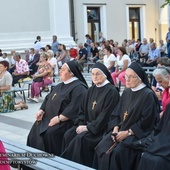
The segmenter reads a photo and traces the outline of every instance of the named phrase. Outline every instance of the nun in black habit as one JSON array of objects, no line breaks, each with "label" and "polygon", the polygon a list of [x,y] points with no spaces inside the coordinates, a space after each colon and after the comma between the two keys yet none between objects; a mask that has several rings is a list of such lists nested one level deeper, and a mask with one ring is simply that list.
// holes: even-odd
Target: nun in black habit
[{"label": "nun in black habit", "polygon": [[60,155],[61,153],[62,142],[64,133],[71,127],[73,126],[74,122],[78,115],[78,111],[85,95],[87,91],[87,84],[85,80],[78,67],[74,61],[69,62],[64,64],[63,65],[60,71],[60,78],[62,83],[58,84],[49,95],[47,95],[39,110],[36,115],[37,120],[34,124],[28,136],[27,141],[27,145],[56,155]]},{"label": "nun in black habit", "polygon": [[145,152],[142,154],[140,162],[137,170],[170,170],[170,103],[168,104],[167,105],[165,111],[157,127],[149,137],[149,142],[145,142],[149,145],[145,148]]},{"label": "nun in black habit", "polygon": [[148,80],[147,76],[141,66],[138,63],[134,62],[127,68],[125,75],[126,83],[126,87],[117,106],[114,110],[111,116],[112,121],[109,122],[108,127],[107,133],[96,147],[95,149],[96,153],[95,161],[94,162],[93,167],[104,170],[136,170],[141,154],[141,150],[138,151],[127,146],[136,141],[148,135],[153,129],[155,125],[159,118],[159,104],[154,92],[150,89]]},{"label": "nun in black habit", "polygon": [[154,76],[159,84],[160,85],[165,89],[162,94],[163,111],[161,112],[160,117],[162,117],[158,125],[151,134],[147,137],[137,142],[135,142],[135,146],[142,148],[144,152],[141,157],[138,168],[138,170],[159,170],[161,169],[166,170],[170,170],[170,119],[170,91],[169,87],[170,83],[170,72],[169,68],[165,67],[160,67],[156,69],[155,69],[153,73]]},{"label": "nun in black habit", "polygon": [[88,166],[92,166],[94,155],[94,148],[102,138],[103,134],[107,128],[107,124],[110,119],[110,115],[117,104],[119,100],[119,94],[116,88],[114,87],[112,79],[108,70],[104,65],[100,63],[96,63],[92,70],[92,76],[93,86],[89,88],[82,105],[77,121],[75,122],[75,126],[70,129],[65,133],[63,143],[63,152],[61,156],[65,158],[82,164]]}]

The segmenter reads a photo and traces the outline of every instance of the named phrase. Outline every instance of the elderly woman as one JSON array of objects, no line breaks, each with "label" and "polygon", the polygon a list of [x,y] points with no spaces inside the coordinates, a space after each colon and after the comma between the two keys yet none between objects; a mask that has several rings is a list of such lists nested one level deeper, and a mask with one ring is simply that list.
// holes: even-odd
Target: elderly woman
[{"label": "elderly woman", "polygon": [[[163,88],[164,85],[167,89],[167,85],[166,87],[165,84],[164,82],[163,85],[162,87],[161,85],[162,83],[158,83],[155,78],[155,76],[152,83],[152,88],[155,92],[157,97],[158,97],[161,107],[162,105],[162,94],[164,90],[164,86]],[[163,67],[161,66],[169,67],[170,65],[170,59],[167,57],[162,57],[158,59],[157,62],[157,67]],[[168,79],[167,78],[163,79],[166,80],[168,83]],[[160,69],[159,71],[156,69],[158,72],[160,72]],[[162,74],[161,77],[163,76]]]},{"label": "elderly woman", "polygon": [[145,147],[146,145],[145,151],[142,155],[141,159],[139,163],[138,170],[148,170],[152,169],[157,170],[163,169],[164,170],[169,170],[170,168],[170,137],[169,133],[170,129],[170,69],[166,67],[160,67],[155,70],[153,74],[155,77],[158,83],[160,83],[165,89],[162,94],[162,100],[163,108],[162,117],[158,125],[152,133],[148,138],[148,140],[145,140]]},{"label": "elderly woman", "polygon": [[63,136],[66,130],[73,126],[73,123],[77,115],[80,105],[85,94],[87,89],[87,85],[86,82],[74,61],[69,62],[64,64],[60,71],[60,78],[62,81],[62,83],[58,84],[49,95],[47,95],[44,101],[36,115],[37,120],[33,126],[28,136],[27,145],[57,155],[61,155],[61,149]]},{"label": "elderly woman", "polygon": [[53,70],[51,64],[47,62],[48,56],[46,53],[41,53],[40,58],[40,64],[36,73],[32,76],[33,78],[33,83],[31,85],[31,98],[28,98],[28,100],[33,101],[37,103],[39,102],[40,88],[48,85],[52,83],[53,79]]},{"label": "elderly woman", "polygon": [[158,67],[155,71],[154,69],[153,75],[155,78],[157,82],[161,86],[164,88],[163,92],[160,92],[162,97],[162,103],[163,111],[161,112],[161,116],[165,110],[167,104],[170,103],[170,88],[169,90],[170,82],[169,84],[170,78],[170,69],[167,67],[162,67],[164,66],[160,67]]},{"label": "elderly woman", "polygon": [[137,63],[133,62],[128,68],[125,73],[126,85],[127,89],[125,89],[119,102],[117,106],[114,110],[111,117],[112,121],[108,125],[108,132],[103,138],[95,149],[97,154],[98,162],[96,160],[95,167],[99,166],[98,169],[109,170],[113,169],[116,170],[132,170],[136,168],[136,163],[138,162],[141,152],[137,150],[127,147],[128,144],[133,142],[146,136],[152,131],[159,116],[159,106],[157,98],[154,92],[150,89],[148,80],[147,76],[141,66]]},{"label": "elderly woman", "polygon": [[53,70],[54,75],[58,75],[59,74],[59,70],[56,58],[54,56],[54,52],[52,50],[48,50],[47,52],[48,58],[47,63],[48,61],[51,65]]},{"label": "elderly woman", "polygon": [[27,110],[28,106],[23,102],[18,102],[16,105],[15,102],[13,95],[13,92],[8,91],[11,89],[12,83],[12,78],[11,74],[7,71],[9,68],[9,62],[8,62],[4,60],[5,61],[0,61],[0,110],[1,114],[3,112],[9,112],[14,111],[14,109],[22,108],[20,109],[26,108]]},{"label": "elderly woman", "polygon": [[115,72],[114,71],[111,75],[113,79],[115,86],[117,86],[117,82],[116,78],[118,78],[119,82],[120,80],[122,84],[125,85],[126,81],[124,77],[125,76],[125,72],[127,68],[131,63],[131,59],[129,57],[126,53],[126,49],[122,47],[118,47],[117,62],[117,63],[116,67]]},{"label": "elderly woman", "polygon": [[119,100],[119,94],[115,87],[113,86],[113,82],[109,72],[104,65],[100,63],[96,63],[92,70],[92,80],[94,84],[88,91],[86,96],[82,104],[81,110],[79,112],[79,116],[75,124],[75,126],[70,129],[65,133],[64,138],[63,148],[64,152],[63,151],[62,157],[88,166],[92,166],[93,159],[94,155],[94,149],[95,147],[101,139],[107,127],[107,123],[109,120],[111,112],[117,104]]}]

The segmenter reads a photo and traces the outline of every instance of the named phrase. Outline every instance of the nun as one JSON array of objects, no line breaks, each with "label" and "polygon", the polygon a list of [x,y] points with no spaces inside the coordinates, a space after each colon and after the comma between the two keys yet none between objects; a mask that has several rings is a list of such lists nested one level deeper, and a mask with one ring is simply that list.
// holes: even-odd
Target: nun
[{"label": "nun", "polygon": [[167,67],[160,67],[155,70],[153,74],[155,77],[157,81],[164,89],[163,93],[162,94],[162,104],[163,106],[162,117],[158,125],[148,138],[150,142],[149,143],[146,147],[144,151],[145,151],[142,155],[138,168],[138,170],[151,170],[149,169],[158,170],[162,169],[165,170],[169,170],[170,168],[170,118],[170,69]]},{"label": "nun", "polygon": [[74,122],[78,115],[77,114],[88,87],[86,82],[78,67],[74,61],[69,62],[64,64],[63,65],[60,71],[60,78],[62,82],[57,85],[50,94],[46,96],[40,108],[36,114],[36,121],[33,126],[28,136],[27,141],[27,145],[47,152],[52,154],[59,155],[61,154],[61,151],[63,136],[66,131],[73,126]]},{"label": "nun", "polygon": [[65,133],[63,143],[63,152],[61,156],[65,158],[87,166],[92,166],[94,155],[94,149],[97,144],[101,140],[104,133],[107,128],[107,124],[110,119],[111,112],[115,108],[118,103],[119,99],[119,95],[118,90],[114,87],[112,78],[108,70],[104,65],[100,63],[96,63],[92,69],[92,75],[93,86],[89,88],[87,93],[83,101],[79,114],[78,118],[76,121],[74,126]]},{"label": "nun", "polygon": [[149,86],[149,82],[147,76],[141,66],[137,63],[133,62],[127,69],[125,73],[126,87],[117,106],[113,111],[111,116],[111,120],[108,124],[108,128],[106,134],[100,142],[95,148],[96,154],[95,160],[93,166],[94,167],[101,170],[136,170],[141,154],[141,150],[136,150],[131,148],[131,144],[136,141],[147,136],[153,129],[159,118],[159,106],[157,98],[155,94]]}]

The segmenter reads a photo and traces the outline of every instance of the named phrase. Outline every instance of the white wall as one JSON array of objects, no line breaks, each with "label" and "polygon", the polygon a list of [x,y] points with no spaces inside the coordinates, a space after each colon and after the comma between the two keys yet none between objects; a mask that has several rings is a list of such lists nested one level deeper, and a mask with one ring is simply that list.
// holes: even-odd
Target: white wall
[{"label": "white wall", "polygon": [[[85,15],[86,13],[85,9],[89,6],[101,6],[101,13],[102,33],[103,31],[105,37],[109,39],[112,39],[119,42],[121,44],[123,40],[123,39],[128,38],[128,31],[127,27],[129,26],[128,23],[129,22],[127,18],[127,7],[140,7],[142,16],[141,15],[142,28],[141,32],[142,34],[142,38],[145,37],[149,39],[151,37],[155,39],[159,39],[159,34],[158,33],[159,29],[158,18],[158,0],[120,0],[122,1],[114,0],[97,0],[99,1],[93,0],[75,0],[75,10],[76,16],[75,14],[76,25],[75,30],[76,28],[77,36],[80,42],[84,42],[85,40],[85,34],[87,34],[87,20]],[[105,5],[100,5],[102,4],[107,4]]]},{"label": "white wall", "polygon": [[58,1],[54,0],[27,0],[29,1],[23,0],[1,0],[0,21],[0,47],[3,51],[8,52],[13,49],[20,51],[24,51],[24,49],[33,47],[33,44],[37,35],[40,35],[42,38],[42,43],[45,47],[46,44],[51,44],[53,35],[57,35],[59,42],[63,43],[67,45],[70,44],[74,44],[73,38],[70,35],[70,30],[69,7],[69,0],[62,0],[62,3],[58,3]]}]

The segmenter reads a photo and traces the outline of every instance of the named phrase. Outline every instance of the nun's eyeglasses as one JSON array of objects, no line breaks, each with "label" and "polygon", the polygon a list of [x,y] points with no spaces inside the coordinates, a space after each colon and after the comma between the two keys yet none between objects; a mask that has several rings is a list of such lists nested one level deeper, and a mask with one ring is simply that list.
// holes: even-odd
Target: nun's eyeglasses
[{"label": "nun's eyeglasses", "polygon": [[97,73],[95,74],[94,73],[90,74],[94,77],[96,76],[97,77],[103,75],[101,73]]},{"label": "nun's eyeglasses", "polygon": [[125,76],[125,80],[129,80],[127,79],[131,80],[138,77],[139,76],[128,75],[130,76],[126,75]]}]

